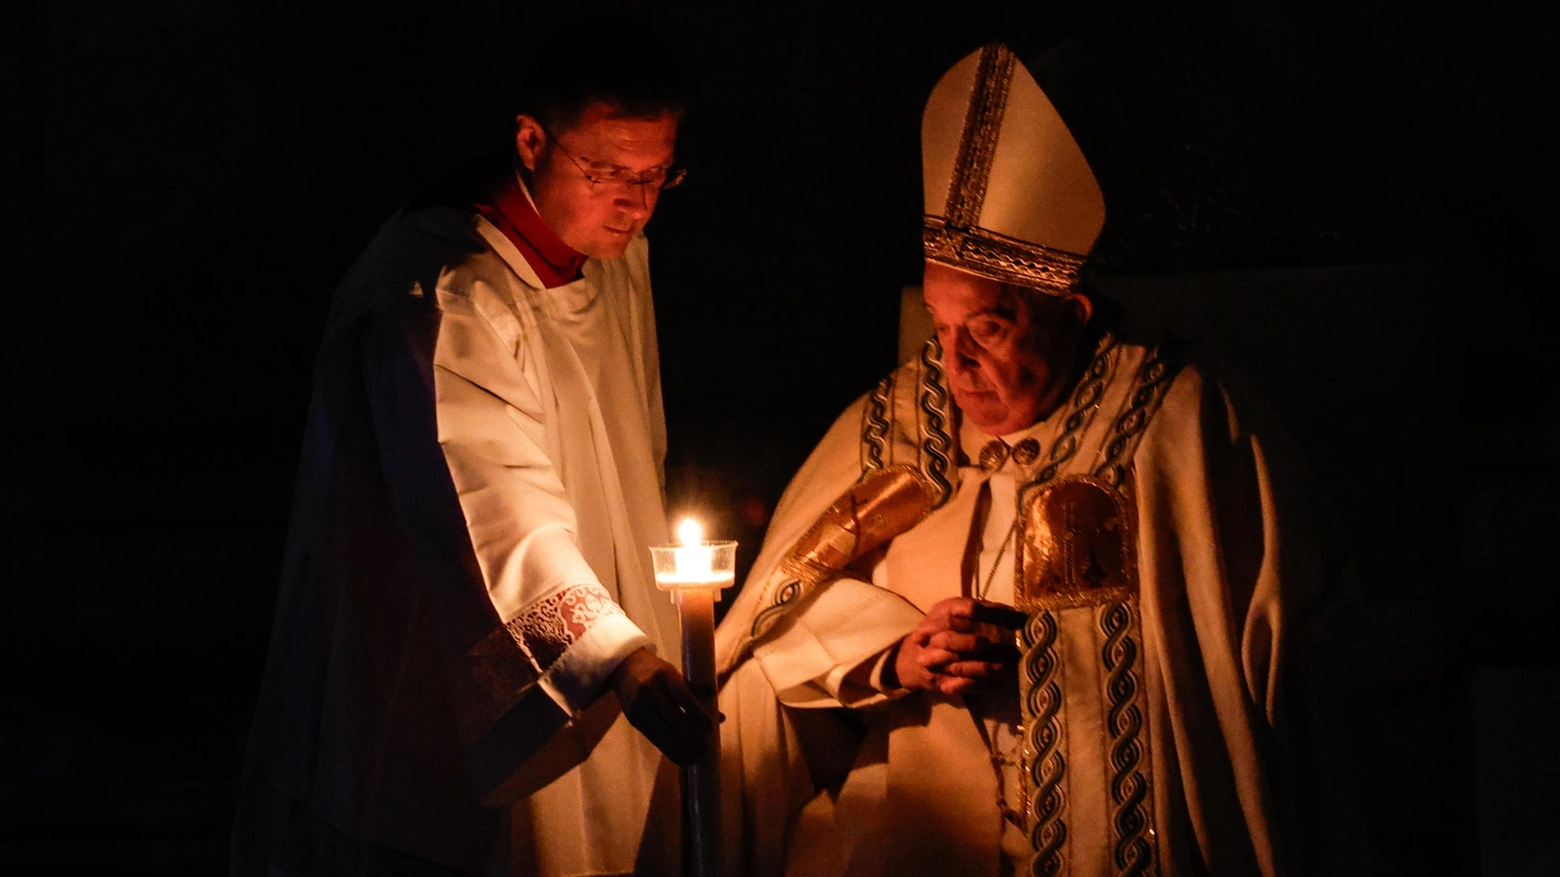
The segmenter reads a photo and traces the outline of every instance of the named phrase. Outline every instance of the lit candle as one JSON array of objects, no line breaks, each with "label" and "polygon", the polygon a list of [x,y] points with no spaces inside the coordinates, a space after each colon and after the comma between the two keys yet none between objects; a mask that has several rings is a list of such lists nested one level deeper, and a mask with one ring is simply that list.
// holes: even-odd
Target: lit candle
[{"label": "lit candle", "polygon": [[657,587],[669,591],[680,612],[683,672],[689,686],[709,716],[716,730],[712,748],[703,758],[686,769],[684,798],[690,835],[691,874],[695,877],[717,877],[720,858],[719,728],[714,658],[714,605],[721,589],[734,583],[735,541],[704,541],[702,527],[692,519],[684,519],[678,527],[679,544],[651,546]]},{"label": "lit candle", "polygon": [[703,535],[702,528],[697,521],[690,518],[682,521],[678,528],[678,536],[681,546],[674,549],[675,572],[679,584],[712,583],[714,548],[703,544]]},{"label": "lit candle", "polygon": [[692,518],[682,520],[678,527],[679,545],[652,546],[656,584],[661,589],[671,592],[673,601],[677,601],[680,593],[690,590],[711,591],[714,599],[719,600],[719,590],[732,585],[734,581],[734,552],[736,543],[727,541],[704,541],[702,527]]}]

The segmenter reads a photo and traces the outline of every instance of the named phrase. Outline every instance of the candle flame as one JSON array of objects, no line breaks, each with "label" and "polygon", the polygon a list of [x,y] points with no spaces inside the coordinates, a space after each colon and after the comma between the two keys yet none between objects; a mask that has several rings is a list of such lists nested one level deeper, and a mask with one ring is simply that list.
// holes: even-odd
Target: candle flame
[{"label": "candle flame", "polygon": [[697,546],[703,542],[703,531],[698,522],[690,518],[685,518],[678,526],[678,537],[683,546]]}]

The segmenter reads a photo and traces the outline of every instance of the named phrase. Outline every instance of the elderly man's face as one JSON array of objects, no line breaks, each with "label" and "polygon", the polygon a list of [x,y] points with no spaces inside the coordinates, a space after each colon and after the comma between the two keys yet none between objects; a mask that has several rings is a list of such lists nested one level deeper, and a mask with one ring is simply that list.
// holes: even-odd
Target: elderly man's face
[{"label": "elderly man's face", "polygon": [[989,435],[1006,435],[1034,424],[1054,410],[1065,395],[1082,332],[1092,309],[1088,298],[1077,294],[1061,298],[1027,293],[994,281],[930,262],[925,267],[923,292],[944,352],[944,361],[955,402],[968,419]]},{"label": "elderly man's face", "polygon": [[678,120],[671,113],[648,119],[614,116],[614,107],[600,102],[590,105],[576,123],[561,131],[545,131],[536,120],[526,115],[518,118],[516,144],[520,160],[531,172],[531,194],[541,217],[561,240],[580,253],[602,259],[618,258],[650,218],[660,194],[659,183],[673,163]]}]

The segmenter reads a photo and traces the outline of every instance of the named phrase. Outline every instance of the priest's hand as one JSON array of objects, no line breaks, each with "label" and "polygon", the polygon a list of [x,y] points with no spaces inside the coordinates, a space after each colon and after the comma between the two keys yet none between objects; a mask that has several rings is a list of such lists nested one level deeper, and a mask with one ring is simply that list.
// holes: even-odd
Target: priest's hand
[{"label": "priest's hand", "polygon": [[714,725],[686,684],[682,674],[672,665],[641,648],[629,654],[609,677],[629,722],[669,758],[681,766],[696,760],[712,746]]},{"label": "priest's hand", "polygon": [[983,685],[993,684],[1014,673],[1019,656],[1012,631],[1022,623],[1023,615],[1011,607],[996,603],[960,597],[944,599],[933,606],[917,628],[903,638],[888,665],[896,676],[899,687],[939,691],[945,694],[961,694]]}]

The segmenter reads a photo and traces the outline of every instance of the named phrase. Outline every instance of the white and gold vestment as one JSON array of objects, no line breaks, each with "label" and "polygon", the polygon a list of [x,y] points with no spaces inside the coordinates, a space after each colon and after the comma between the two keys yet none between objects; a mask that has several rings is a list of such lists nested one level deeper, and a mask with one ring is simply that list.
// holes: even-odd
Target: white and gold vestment
[{"label": "white and gold vestment", "polygon": [[[787,489],[752,575],[719,631],[730,867],[748,873],[845,874],[1001,874],[1010,866],[1040,874],[1293,874],[1317,852],[1314,839],[1347,832],[1347,815],[1315,808],[1331,792],[1318,783],[1338,766],[1315,731],[1330,715],[1314,675],[1312,630],[1347,593],[1348,566],[1330,514],[1290,442],[1263,407],[1168,350],[1119,343],[1106,333],[1066,403],[1043,422],[1009,438],[1007,459],[981,467],[983,444],[948,405],[935,343],[843,414]],[[983,592],[986,598],[1012,602],[1027,613],[1019,682],[1005,694],[981,700],[883,689],[878,664],[938,599]]]}]

